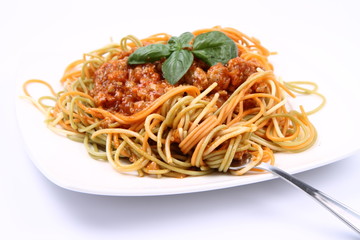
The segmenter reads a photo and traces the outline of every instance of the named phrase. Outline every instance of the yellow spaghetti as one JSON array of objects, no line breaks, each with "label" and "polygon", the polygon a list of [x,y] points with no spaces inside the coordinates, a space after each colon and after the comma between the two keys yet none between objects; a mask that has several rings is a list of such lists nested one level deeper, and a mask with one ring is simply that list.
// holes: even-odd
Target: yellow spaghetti
[{"label": "yellow spaghetti", "polygon": [[[26,97],[45,114],[48,127],[52,130],[84,144],[90,156],[96,159],[107,160],[118,172],[138,172],[139,176],[149,175],[177,177],[196,176],[219,172],[241,175],[251,171],[252,167],[263,161],[275,164],[274,152],[301,152],[312,146],[316,140],[317,133],[307,116],[317,111],[325,102],[324,97],[317,92],[317,86],[310,90],[300,86],[304,84],[314,84],[301,82],[283,82],[274,75],[273,66],[267,59],[271,54],[257,39],[249,37],[235,29],[215,27],[192,32],[196,36],[206,32],[217,31],[224,33],[235,42],[241,60],[256,63],[256,70],[243,82],[233,90],[227,91],[228,95],[224,98],[221,91],[217,91],[219,83],[214,81],[203,89],[193,85],[181,83],[169,88],[149,104],[135,113],[127,114],[100,106],[97,102],[94,92],[96,75],[104,65],[120,59],[129,52],[146,45],[157,43],[165,43],[172,37],[167,34],[157,34],[141,40],[131,36],[124,37],[119,44],[114,43],[86,54],[81,59],[69,64],[60,80],[64,87],[63,91],[57,92],[45,81],[32,79],[26,82],[23,87]],[[307,113],[301,107],[299,112],[294,110],[288,110],[286,106],[289,97],[296,97],[293,92],[301,94],[317,94],[324,100],[321,106]],[[51,96],[33,99],[27,89],[30,83],[44,84],[51,90]],[[252,159],[249,167],[239,170],[229,170],[229,167],[240,163],[245,159]],[[51,107],[44,102],[50,99],[56,103]]]}]

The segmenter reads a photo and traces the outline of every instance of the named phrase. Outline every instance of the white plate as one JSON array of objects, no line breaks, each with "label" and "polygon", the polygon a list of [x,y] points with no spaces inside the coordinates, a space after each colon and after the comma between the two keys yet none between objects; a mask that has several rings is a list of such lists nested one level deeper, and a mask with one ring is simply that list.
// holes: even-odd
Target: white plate
[{"label": "white plate", "polygon": [[[275,177],[268,173],[244,176],[236,176],[216,174],[208,176],[196,177],[189,177],[184,179],[164,178],[158,179],[150,177],[139,178],[133,174],[122,174],[115,171],[108,163],[94,160],[88,156],[83,145],[69,140],[50,131],[44,124],[42,114],[28,102],[17,98],[16,103],[19,126],[30,157],[39,170],[51,181],[61,187],[72,190],[86,193],[106,195],[131,196],[160,195],[186,193],[219,189],[264,181]],[[317,129],[319,137],[317,143],[310,149],[302,153],[292,154],[276,154],[276,165],[291,173],[297,173],[318,167],[342,159],[360,149],[358,141],[360,130],[357,126],[357,120],[352,113],[353,103],[360,103],[359,96],[348,94],[334,81],[330,81],[331,77],[324,74],[325,70],[320,71],[314,64],[298,56],[292,58],[293,54],[287,52],[284,58],[275,57],[276,62],[275,67],[277,74],[283,76],[285,80],[304,80],[315,81],[319,84],[321,92],[326,96],[328,101],[326,107],[310,118]],[[80,52],[67,48],[68,52],[64,52],[64,48],[52,49],[50,53],[49,48],[41,52],[29,49],[25,53],[36,57],[31,61],[25,60],[20,63],[20,73],[18,77],[18,95],[22,95],[20,86],[27,78],[39,77],[50,82],[55,86],[56,90],[60,90],[58,80],[64,67],[74,58],[80,58],[81,54],[75,55]],[[310,97],[302,97],[297,99],[309,109],[317,104],[318,99]],[[293,71],[301,63],[305,71],[298,72]],[[46,89],[41,89],[39,94],[47,94]],[[343,82],[345,87],[350,83]],[[310,80],[303,76],[311,76]]]}]

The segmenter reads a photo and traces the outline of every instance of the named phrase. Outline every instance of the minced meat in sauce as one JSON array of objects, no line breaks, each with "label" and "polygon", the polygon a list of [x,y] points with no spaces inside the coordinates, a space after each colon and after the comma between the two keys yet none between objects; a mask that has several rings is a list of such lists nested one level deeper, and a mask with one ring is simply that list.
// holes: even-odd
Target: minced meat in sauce
[{"label": "minced meat in sauce", "polygon": [[150,105],[158,98],[172,88],[182,84],[187,84],[197,86],[201,91],[209,87],[212,83],[217,82],[218,86],[213,90],[220,93],[221,99],[226,100],[234,90],[250,76],[260,66],[256,63],[251,61],[247,61],[239,57],[232,59],[225,65],[219,63],[213,66],[209,67],[199,60],[195,60],[189,70],[176,85],[171,85],[163,78],[161,70],[161,62],[150,63],[135,65],[128,65],[127,60],[129,54],[122,54],[119,58],[105,63],[96,70],[94,76],[94,87],[90,94],[93,96],[96,105],[108,110],[126,115],[131,115],[140,111]]}]

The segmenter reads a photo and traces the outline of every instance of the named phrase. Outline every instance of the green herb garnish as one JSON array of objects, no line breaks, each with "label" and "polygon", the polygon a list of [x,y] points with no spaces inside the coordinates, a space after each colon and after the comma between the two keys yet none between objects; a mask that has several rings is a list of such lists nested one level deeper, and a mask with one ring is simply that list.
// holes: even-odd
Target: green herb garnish
[{"label": "green herb garnish", "polygon": [[[128,60],[128,64],[142,64],[156,61],[167,57],[162,66],[163,77],[170,83],[174,84],[182,78],[189,69],[194,60],[194,56],[200,59],[210,66],[212,66],[218,63],[226,64],[231,59],[237,57],[238,51],[235,42],[223,33],[218,31],[213,31],[211,32],[203,33],[194,38],[193,34],[189,32],[185,32],[178,37],[171,37],[167,43],[168,44],[151,44],[144,47],[141,47],[129,56]],[[192,45],[190,44],[193,39]]]}]

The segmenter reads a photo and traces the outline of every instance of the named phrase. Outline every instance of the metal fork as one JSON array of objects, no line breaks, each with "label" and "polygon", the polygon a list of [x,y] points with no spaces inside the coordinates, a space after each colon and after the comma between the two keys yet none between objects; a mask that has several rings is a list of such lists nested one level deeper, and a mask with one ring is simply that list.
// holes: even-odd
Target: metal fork
[{"label": "metal fork", "polygon": [[[265,170],[274,174],[280,177],[305,192],[315,200],[317,201],[341,220],[349,226],[358,233],[360,234],[360,214],[351,209],[343,204],[335,200],[322,192],[292,176],[292,175],[275,166],[263,162],[253,168]],[[235,167],[231,167],[228,169],[234,170],[238,170],[244,168],[248,163],[243,164],[243,165]]]}]

